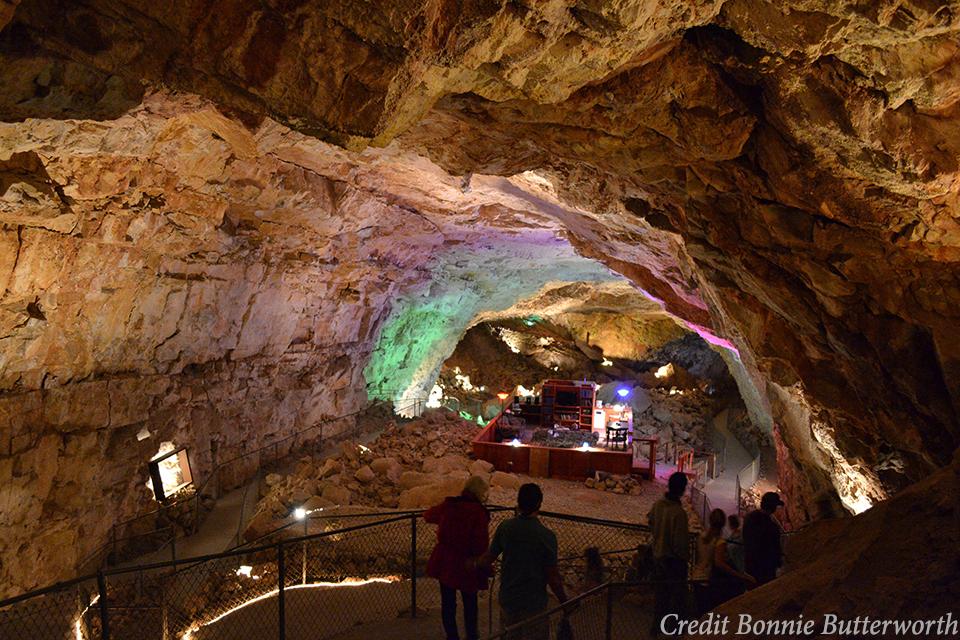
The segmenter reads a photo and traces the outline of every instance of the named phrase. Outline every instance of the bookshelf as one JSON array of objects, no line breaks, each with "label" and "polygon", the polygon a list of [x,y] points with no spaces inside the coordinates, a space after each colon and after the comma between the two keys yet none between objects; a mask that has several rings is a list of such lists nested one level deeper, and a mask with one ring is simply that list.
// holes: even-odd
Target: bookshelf
[{"label": "bookshelf", "polygon": [[596,384],[592,382],[563,380],[548,380],[543,383],[541,395],[542,401],[542,409],[541,426],[551,427],[555,424],[568,428],[591,430],[592,426],[592,412],[595,404],[596,390]]}]

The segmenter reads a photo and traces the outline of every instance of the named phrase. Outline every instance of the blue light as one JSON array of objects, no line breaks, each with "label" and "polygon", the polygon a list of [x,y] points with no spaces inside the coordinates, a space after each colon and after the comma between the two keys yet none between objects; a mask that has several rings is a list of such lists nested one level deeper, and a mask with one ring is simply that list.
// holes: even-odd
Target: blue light
[{"label": "blue light", "polygon": [[626,388],[620,388],[618,389],[617,390],[617,394],[622,398],[624,398],[629,395],[630,391],[630,389]]}]

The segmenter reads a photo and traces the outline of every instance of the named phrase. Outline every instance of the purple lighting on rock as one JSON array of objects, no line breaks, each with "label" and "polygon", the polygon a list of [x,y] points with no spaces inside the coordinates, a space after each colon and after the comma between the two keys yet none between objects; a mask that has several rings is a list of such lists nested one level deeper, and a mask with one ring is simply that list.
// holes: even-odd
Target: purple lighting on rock
[{"label": "purple lighting on rock", "polygon": [[630,393],[630,389],[626,388],[619,388],[618,390],[617,388],[617,393],[621,398],[625,398]]}]

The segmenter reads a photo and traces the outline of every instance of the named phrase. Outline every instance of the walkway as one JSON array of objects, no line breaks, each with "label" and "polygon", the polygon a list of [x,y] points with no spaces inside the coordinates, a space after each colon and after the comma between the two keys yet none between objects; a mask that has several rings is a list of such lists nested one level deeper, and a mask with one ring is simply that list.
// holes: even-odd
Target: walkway
[{"label": "walkway", "polygon": [[[186,537],[177,539],[175,553],[177,559],[222,553],[238,544],[243,531],[241,521],[245,524],[255,512],[258,499],[260,479],[259,475],[245,485],[229,492],[216,501],[214,507],[205,517],[196,533]],[[167,545],[158,550],[119,565],[124,567],[163,562],[173,559],[173,550]]]},{"label": "walkway", "polygon": [[[241,544],[243,533],[249,520],[256,512],[262,475],[266,472],[262,471],[245,485],[229,492],[217,499],[213,508],[204,518],[197,532],[191,535],[176,539],[176,559],[218,554]],[[120,565],[124,567],[163,562],[173,559],[173,553],[169,544],[156,551],[133,559]],[[290,460],[275,471],[284,475],[293,473],[299,460],[300,455],[291,455]],[[368,444],[379,436],[383,429],[377,429],[363,434],[357,441],[361,444]],[[340,445],[338,441],[331,445],[315,456],[319,458],[332,456],[339,452]]]},{"label": "walkway", "polygon": [[726,460],[723,472],[716,478],[705,484],[704,491],[713,507],[723,509],[726,514],[737,513],[738,508],[736,496],[736,481],[738,472],[754,459],[751,455],[728,428],[729,411],[725,409],[715,416],[713,422],[713,428],[726,439]]}]

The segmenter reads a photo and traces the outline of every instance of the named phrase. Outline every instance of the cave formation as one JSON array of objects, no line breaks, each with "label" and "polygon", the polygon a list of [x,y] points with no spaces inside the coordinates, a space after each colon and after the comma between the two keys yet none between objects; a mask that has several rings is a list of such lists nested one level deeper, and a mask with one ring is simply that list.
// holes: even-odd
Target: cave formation
[{"label": "cave formation", "polygon": [[950,464],[960,438],[960,223],[960,4],[912,0],[789,2],[491,1],[308,2],[87,0],[0,0],[0,531],[0,597],[68,578],[118,521],[150,507],[144,465],[163,441],[190,447],[194,475],[203,476],[225,452],[247,451],[328,417],[350,414],[377,398],[399,402],[426,394],[467,329],[501,317],[552,286],[626,287],[675,323],[738,356],[737,382],[751,410],[769,420],[787,510],[796,524],[856,511],[921,492]]}]

